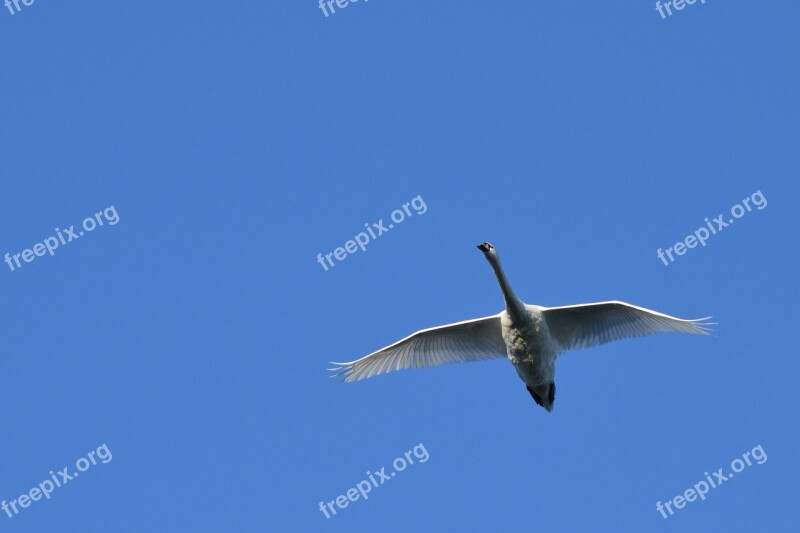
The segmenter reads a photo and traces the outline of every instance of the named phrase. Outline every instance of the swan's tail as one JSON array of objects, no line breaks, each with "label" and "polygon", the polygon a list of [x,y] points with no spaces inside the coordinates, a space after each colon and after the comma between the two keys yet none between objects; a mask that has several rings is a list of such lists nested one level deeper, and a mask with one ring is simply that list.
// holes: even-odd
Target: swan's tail
[{"label": "swan's tail", "polygon": [[555,382],[545,385],[533,388],[529,386],[526,387],[528,391],[538,405],[544,408],[549,412],[551,412],[553,408],[555,397]]}]

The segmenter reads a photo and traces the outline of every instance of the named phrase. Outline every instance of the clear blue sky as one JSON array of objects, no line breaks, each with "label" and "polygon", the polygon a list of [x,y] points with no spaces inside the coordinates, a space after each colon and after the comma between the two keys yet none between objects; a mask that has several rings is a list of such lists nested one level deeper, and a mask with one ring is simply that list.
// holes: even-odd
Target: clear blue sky
[{"label": "clear blue sky", "polygon": [[[119,219],[12,269],[0,262],[4,356],[0,380],[0,499],[11,501],[104,444],[114,456],[13,515],[0,511],[2,531],[625,531],[795,531],[798,461],[797,238],[800,156],[797,23],[798,2],[696,2],[663,21],[651,2],[443,2],[363,0],[326,17],[314,2],[120,2],[39,0],[13,15],[0,3],[1,143],[0,254],[15,256],[112,205]],[[712,315],[719,324],[711,337],[660,335],[567,354],[558,362],[555,412],[538,408],[507,361],[493,361],[394,373],[352,385],[328,379],[328,362],[355,359],[422,328],[493,314],[503,307],[497,283],[475,244],[486,239],[497,246],[515,290],[526,302],[549,306],[618,299],[688,318]],[[330,501],[421,442],[430,456],[326,520],[318,502]],[[768,457],[664,520],[655,508],[760,444]],[[760,189],[767,202],[665,267],[656,255]],[[327,271],[316,260],[419,195],[427,206]]]}]

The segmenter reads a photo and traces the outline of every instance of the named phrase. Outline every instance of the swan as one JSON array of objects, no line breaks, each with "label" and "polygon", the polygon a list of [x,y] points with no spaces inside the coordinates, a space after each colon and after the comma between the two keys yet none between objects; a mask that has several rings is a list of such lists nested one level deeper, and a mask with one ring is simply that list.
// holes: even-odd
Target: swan
[{"label": "swan", "polygon": [[354,361],[343,363],[332,362],[332,377],[340,377],[345,382],[353,382],[400,369],[430,367],[450,363],[476,361],[495,358],[507,358],[537,404],[551,413],[555,399],[555,363],[558,356],[568,351],[587,348],[626,338],[644,336],[661,332],[708,334],[711,323],[706,322],[709,318],[685,320],[619,301],[608,301],[551,308],[523,303],[514,293],[501,265],[499,256],[493,244],[484,242],[478,246],[496,274],[505,303],[505,309],[496,315],[421,330],[397,342]]}]

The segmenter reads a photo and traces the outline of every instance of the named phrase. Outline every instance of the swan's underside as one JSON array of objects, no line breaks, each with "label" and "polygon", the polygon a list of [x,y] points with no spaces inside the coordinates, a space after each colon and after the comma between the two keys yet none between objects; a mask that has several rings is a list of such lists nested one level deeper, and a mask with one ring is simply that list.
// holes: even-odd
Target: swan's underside
[{"label": "swan's underside", "polygon": [[[495,315],[422,330],[379,350],[354,361],[343,363],[334,362],[333,377],[343,377],[345,382],[351,382],[402,369],[431,367],[445,364],[507,357],[507,349],[501,333],[501,318],[504,311]],[[627,338],[638,337],[664,332],[708,334],[710,324],[705,319],[684,320],[619,301],[611,301],[552,308],[541,308],[553,340],[560,348],[559,353],[588,348]]]},{"label": "swan's underside", "polygon": [[494,269],[506,302],[506,310],[495,315],[422,330],[377,351],[351,362],[333,364],[333,377],[340,377],[347,383],[402,369],[431,367],[450,363],[467,362],[507,357],[514,365],[536,403],[551,411],[555,396],[554,369],[555,357],[567,351],[583,349],[622,339],[667,332],[697,334],[708,334],[710,324],[707,319],[685,320],[619,301],[602,302],[550,308],[523,304],[511,291],[494,248],[486,242],[479,246]]}]

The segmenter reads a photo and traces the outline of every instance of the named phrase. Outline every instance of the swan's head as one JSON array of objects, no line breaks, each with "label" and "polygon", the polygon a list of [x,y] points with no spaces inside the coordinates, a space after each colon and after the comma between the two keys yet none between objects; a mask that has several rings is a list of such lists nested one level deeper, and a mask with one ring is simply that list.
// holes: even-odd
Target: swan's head
[{"label": "swan's head", "polygon": [[477,245],[477,248],[483,252],[487,259],[491,257],[497,257],[497,252],[493,245],[487,242],[482,243]]}]

